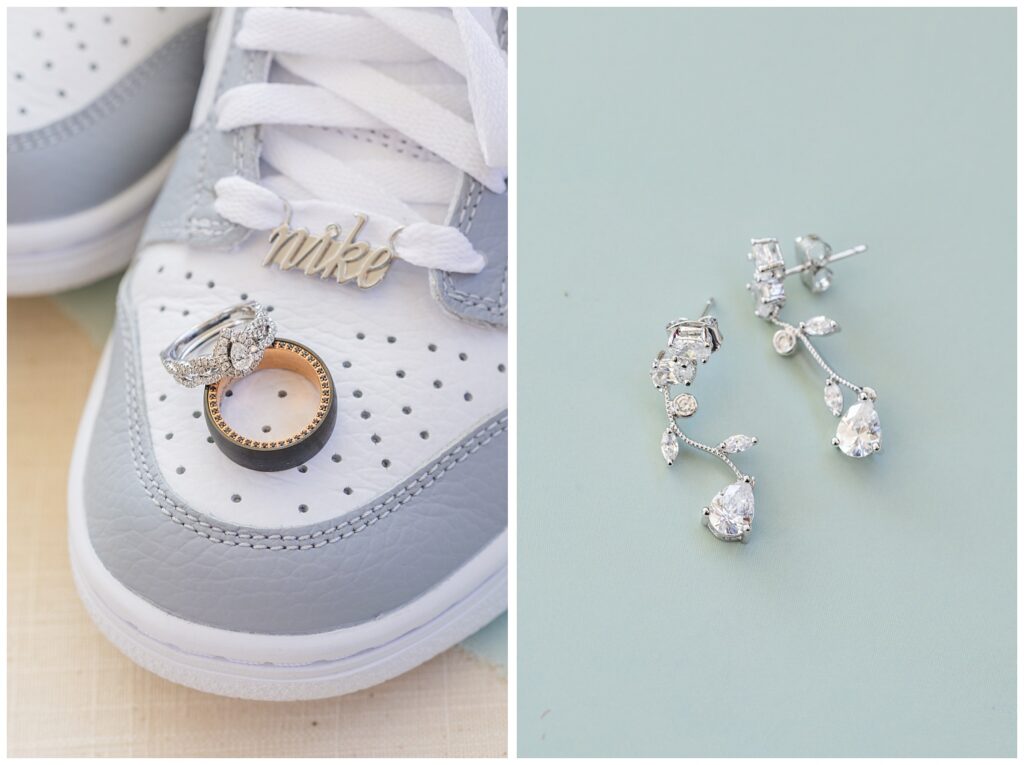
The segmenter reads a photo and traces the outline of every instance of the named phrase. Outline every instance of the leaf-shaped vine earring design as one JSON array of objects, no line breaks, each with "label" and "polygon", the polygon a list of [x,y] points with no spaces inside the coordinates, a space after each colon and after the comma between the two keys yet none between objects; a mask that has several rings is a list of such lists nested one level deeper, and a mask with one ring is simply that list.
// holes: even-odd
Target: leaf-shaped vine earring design
[{"label": "leaf-shaped vine earring design", "polygon": [[731,436],[717,446],[710,446],[694,440],[685,435],[677,424],[678,419],[693,416],[697,410],[697,399],[687,392],[672,396],[671,387],[677,383],[689,387],[695,378],[698,365],[706,363],[724,342],[716,318],[706,315],[714,300],[709,298],[702,314],[695,320],[682,318],[667,324],[668,348],[660,352],[652,364],[651,379],[655,386],[663,395],[668,426],[661,437],[661,454],[670,467],[679,457],[681,443],[714,455],[724,462],[735,474],[737,481],[722,489],[703,510],[703,521],[715,537],[727,541],[747,541],[754,514],[753,478],[740,471],[728,455],[744,451],[758,442],[756,438],[743,435]]},{"label": "leaf-shaped vine earring design", "polygon": [[[855,384],[837,374],[824,360],[809,338],[831,335],[841,330],[838,323],[828,317],[819,315],[793,325],[780,319],[779,314],[787,299],[783,282],[786,277],[799,273],[804,284],[814,293],[825,292],[831,285],[833,276],[830,266],[840,260],[868,250],[865,244],[836,253],[818,236],[812,234],[798,237],[795,241],[799,264],[787,270],[777,239],[772,238],[751,240],[751,251],[747,257],[755,263],[754,281],[746,286],[754,294],[756,315],[778,327],[772,339],[774,349],[781,355],[790,356],[801,344],[827,375],[824,388],[825,405],[833,415],[840,418],[832,444],[848,456],[860,458],[872,455],[881,449],[881,430],[879,417],[875,407],[877,395],[872,388]],[[844,398],[841,386],[852,390],[858,399],[843,414]]]}]

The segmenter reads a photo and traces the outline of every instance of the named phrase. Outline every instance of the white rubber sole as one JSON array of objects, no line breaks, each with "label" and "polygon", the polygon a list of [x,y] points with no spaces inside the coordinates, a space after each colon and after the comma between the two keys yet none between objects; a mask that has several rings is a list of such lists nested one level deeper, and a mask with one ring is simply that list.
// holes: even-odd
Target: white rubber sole
[{"label": "white rubber sole", "polygon": [[141,179],[115,197],[93,208],[61,218],[26,224],[8,225],[7,238],[8,296],[28,296],[53,293],[86,285],[117,272],[129,263],[143,231],[147,216],[172,165],[174,151]]},{"label": "white rubber sole", "polygon": [[76,439],[69,480],[69,549],[75,582],[83,602],[95,623],[113,644],[139,665],[173,682],[220,695],[259,700],[305,700],[341,695],[378,684],[412,669],[479,630],[507,608],[507,534],[502,534],[455,574],[416,601],[373,621],[345,629],[309,635],[275,635],[240,633],[192,623],[166,613],[133,593],[108,572],[91,546],[86,525],[82,488],[87,451],[109,368],[110,346],[109,341],[89,396]]}]

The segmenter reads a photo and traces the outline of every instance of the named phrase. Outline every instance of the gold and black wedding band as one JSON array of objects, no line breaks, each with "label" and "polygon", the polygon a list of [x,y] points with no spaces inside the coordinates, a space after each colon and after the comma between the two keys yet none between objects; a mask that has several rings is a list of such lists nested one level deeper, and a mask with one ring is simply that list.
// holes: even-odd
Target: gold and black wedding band
[{"label": "gold and black wedding band", "polygon": [[267,472],[284,470],[301,465],[320,451],[330,438],[335,424],[337,409],[337,398],[332,378],[324,362],[308,347],[291,340],[278,339],[265,349],[262,360],[255,371],[266,369],[285,369],[301,375],[314,384],[319,392],[316,411],[302,429],[288,436],[269,440],[249,437],[236,431],[225,421],[221,407],[225,392],[233,380],[227,377],[206,386],[204,399],[205,417],[210,433],[221,452],[238,464],[250,469]]}]

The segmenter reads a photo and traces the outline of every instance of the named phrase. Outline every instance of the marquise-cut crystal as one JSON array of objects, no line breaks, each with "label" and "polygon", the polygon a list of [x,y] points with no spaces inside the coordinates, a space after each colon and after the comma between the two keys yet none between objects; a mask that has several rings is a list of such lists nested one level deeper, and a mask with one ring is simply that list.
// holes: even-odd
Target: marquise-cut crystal
[{"label": "marquise-cut crystal", "polygon": [[792,330],[788,328],[783,328],[774,333],[772,341],[774,349],[781,355],[788,355],[792,354],[796,347],[797,339],[796,333]]},{"label": "marquise-cut crystal", "polygon": [[693,415],[697,410],[697,401],[695,397],[687,393],[683,393],[675,397],[670,405],[672,416],[677,417],[688,417]]},{"label": "marquise-cut crystal", "polygon": [[754,514],[754,498],[751,485],[744,481],[739,481],[728,486],[715,495],[708,508],[708,527],[712,534],[720,539],[728,541],[739,541],[751,524]]},{"label": "marquise-cut crystal", "polygon": [[737,453],[745,451],[753,446],[756,442],[756,438],[740,434],[728,437],[722,444],[720,448],[727,453]]},{"label": "marquise-cut crystal", "polygon": [[880,421],[872,401],[868,400],[851,405],[839,422],[836,433],[837,444],[841,451],[851,457],[860,458],[869,456],[879,449],[881,445],[881,434]]},{"label": "marquise-cut crystal", "polygon": [[826,383],[824,390],[824,402],[834,416],[840,416],[844,402],[842,392],[837,384],[833,380],[829,379]]},{"label": "marquise-cut crystal", "polygon": [[672,465],[679,453],[679,447],[677,439],[672,429],[666,429],[661,440],[661,452],[663,457],[668,465]]},{"label": "marquise-cut crystal", "polygon": [[838,323],[825,316],[815,316],[804,322],[804,330],[807,334],[815,336],[822,336],[834,333],[840,330]]}]

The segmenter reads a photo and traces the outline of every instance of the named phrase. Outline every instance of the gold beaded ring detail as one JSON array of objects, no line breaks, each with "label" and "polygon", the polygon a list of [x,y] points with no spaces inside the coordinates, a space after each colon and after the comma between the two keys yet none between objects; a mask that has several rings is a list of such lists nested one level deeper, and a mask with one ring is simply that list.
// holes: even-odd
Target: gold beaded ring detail
[{"label": "gold beaded ring detail", "polygon": [[220,450],[233,461],[247,468],[264,472],[285,470],[302,464],[319,452],[330,438],[336,420],[337,400],[333,380],[324,362],[308,347],[291,340],[277,339],[265,349],[261,362],[253,371],[265,369],[284,369],[300,374],[316,386],[319,393],[316,410],[310,421],[297,432],[286,437],[267,440],[248,437],[236,431],[225,420],[221,409],[223,398],[233,378],[227,377],[206,385],[204,398],[205,419],[212,437]]}]

